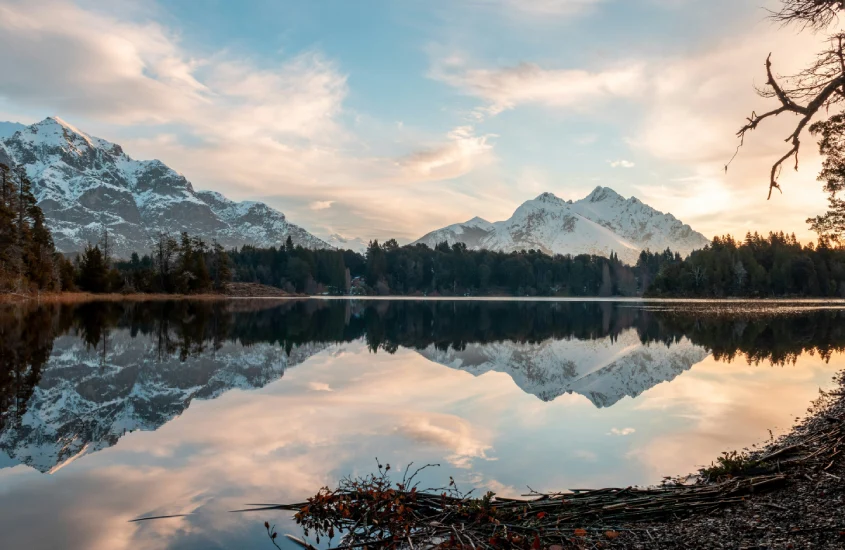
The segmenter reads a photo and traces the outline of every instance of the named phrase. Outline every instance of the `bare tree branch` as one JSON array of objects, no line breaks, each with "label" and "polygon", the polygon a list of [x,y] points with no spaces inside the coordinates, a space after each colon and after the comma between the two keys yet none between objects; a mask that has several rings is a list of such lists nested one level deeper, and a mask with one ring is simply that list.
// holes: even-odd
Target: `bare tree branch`
[{"label": "bare tree branch", "polygon": [[[755,111],[747,119],[747,123],[737,132],[740,142],[738,149],[744,145],[746,134],[756,129],[763,120],[785,113],[792,113],[800,117],[793,131],[784,141],[791,144],[790,149],[772,165],[770,175],[768,199],[774,189],[782,190],[777,180],[785,162],[794,156],[795,160],[795,170],[798,170],[798,160],[801,143],[801,134],[818,114],[823,110],[828,111],[831,106],[845,102],[845,34],[838,34],[831,37],[829,48],[818,55],[815,63],[797,75],[784,79],[784,84],[779,83],[772,70],[771,54],[767,57],[766,64],[767,79],[766,88],[757,91],[761,97],[777,99],[780,105],[758,116]],[[799,0],[791,1],[787,0],[785,4],[807,3]],[[726,166],[726,171],[736,154]],[[818,0],[824,3],[828,0]]]},{"label": "bare tree branch", "polygon": [[782,0],[783,7],[778,12],[771,12],[770,18],[785,25],[795,24],[801,29],[822,30],[838,19],[839,12],[845,9],[845,0]]}]

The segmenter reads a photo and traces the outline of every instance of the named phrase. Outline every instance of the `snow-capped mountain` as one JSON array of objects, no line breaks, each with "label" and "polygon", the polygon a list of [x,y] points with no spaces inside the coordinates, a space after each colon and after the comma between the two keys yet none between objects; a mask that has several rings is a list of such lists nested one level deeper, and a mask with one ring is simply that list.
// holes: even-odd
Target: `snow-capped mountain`
[{"label": "snow-capped mountain", "polygon": [[360,254],[365,254],[367,250],[369,243],[359,237],[351,238],[344,237],[337,233],[333,233],[327,237],[323,237],[322,240],[332,247],[341,250],[352,250]]},{"label": "snow-capped mountain", "polygon": [[152,337],[133,337],[130,329],[120,329],[110,333],[107,359],[104,363],[100,348],[92,348],[76,335],[64,335],[55,340],[49,361],[42,370],[40,382],[29,399],[25,413],[0,433],[0,452],[4,452],[16,463],[26,464],[43,472],[53,471],[80,457],[112,446],[126,433],[138,430],[155,430],[182,413],[194,399],[213,399],[232,389],[252,389],[259,388],[282,377],[286,369],[295,366],[330,346],[324,343],[310,343],[293,347],[289,356],[283,348],[268,342],[247,346],[227,341],[218,349],[181,358],[176,354],[162,356]]},{"label": "snow-capped mountain", "polygon": [[485,344],[469,344],[462,350],[439,350],[433,345],[418,352],[428,359],[452,368],[464,370],[478,376],[490,371],[507,373],[521,389],[545,401],[551,401],[565,393],[575,393],[583,395],[599,408],[610,407],[624,397],[636,397],[653,386],[673,379],[707,357],[710,352],[685,338],[670,346],[660,343],[642,344],[636,329],[628,329],[616,337],[608,337],[592,340],[566,339],[529,343],[507,341]]},{"label": "snow-capped mountain", "polygon": [[13,163],[24,167],[33,185],[33,191],[47,219],[59,251],[74,252],[83,249],[87,242],[98,242],[104,225],[111,232],[115,255],[126,257],[133,251],[148,252],[158,232],[176,234],[185,231],[209,241],[216,240],[226,247],[248,244],[259,246],[280,246],[290,236],[294,243],[309,248],[327,248],[328,244],[288,221],[282,213],[260,202],[234,202],[218,193],[206,191],[197,192],[186,178],[158,160],[138,161],[127,156],[119,145],[86,134],[56,116],[21,129],[12,125],[13,135],[3,138],[4,127],[0,127],[0,162],[5,157]]},{"label": "snow-capped mountain", "polygon": [[624,262],[634,264],[642,250],[662,251],[668,248],[685,255],[708,244],[709,240],[670,214],[663,214],[633,197],[626,199],[611,189],[599,186],[585,198],[574,202],[561,199],[550,193],[545,193],[522,204],[508,220],[491,223],[477,217],[465,223],[452,225],[429,233],[417,241],[432,247],[443,241],[448,243],[463,242],[471,249],[487,249],[507,252],[534,249],[550,254],[592,254],[610,257],[612,251]]},{"label": "snow-capped mountain", "polygon": [[432,248],[438,244],[446,241],[450,246],[458,242],[465,243],[469,249],[477,249],[484,248],[485,240],[495,232],[496,226],[480,217],[476,217],[466,222],[454,224],[432,232],[419,239],[416,243],[423,243]]}]

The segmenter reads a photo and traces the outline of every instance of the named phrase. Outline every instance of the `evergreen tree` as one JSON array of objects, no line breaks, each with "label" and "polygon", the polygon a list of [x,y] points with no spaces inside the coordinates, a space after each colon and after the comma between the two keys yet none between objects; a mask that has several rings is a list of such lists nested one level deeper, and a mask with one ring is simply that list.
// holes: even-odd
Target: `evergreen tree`
[{"label": "evergreen tree", "polygon": [[213,263],[212,274],[213,288],[218,291],[223,291],[232,278],[229,256],[220,244],[215,240],[212,245]]},{"label": "evergreen tree", "polygon": [[45,224],[44,216],[31,190],[31,184],[24,171],[0,164],[0,290],[32,291],[59,289],[59,271],[56,266],[56,254],[51,235]]},{"label": "evergreen tree", "polygon": [[845,242],[845,201],[841,194],[845,189],[845,115],[837,114],[824,121],[813,124],[809,129],[813,135],[820,135],[819,150],[824,159],[818,179],[824,183],[824,189],[828,196],[828,210],[825,214],[807,220],[813,230],[823,237],[831,239],[837,242]]},{"label": "evergreen tree", "polygon": [[82,290],[94,293],[99,293],[108,292],[108,274],[109,270],[102,252],[98,246],[91,246],[89,242],[81,256],[79,263],[79,286]]}]

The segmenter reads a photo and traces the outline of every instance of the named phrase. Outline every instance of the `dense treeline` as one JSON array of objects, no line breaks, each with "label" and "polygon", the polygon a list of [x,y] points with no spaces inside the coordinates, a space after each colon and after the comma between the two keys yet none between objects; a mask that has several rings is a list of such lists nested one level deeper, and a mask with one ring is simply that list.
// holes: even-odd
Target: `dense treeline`
[{"label": "dense treeline", "polygon": [[304,293],[432,295],[486,295],[493,294],[587,296],[634,296],[641,292],[636,269],[622,263],[614,253],[608,258],[597,256],[550,256],[534,250],[510,253],[468,250],[464,244],[449,245],[442,243],[433,249],[421,244],[401,247],[392,239],[382,244],[373,240],[364,256],[351,251],[311,250],[295,247],[288,241],[285,247],[264,249],[247,247],[231,252],[234,280],[266,284]]},{"label": "dense treeline", "polygon": [[366,260],[362,256],[352,251],[324,250],[313,250],[294,245],[289,236],[284,246],[277,248],[258,248],[251,246],[245,246],[238,250],[229,251],[232,267],[233,280],[240,282],[258,283],[281,288],[291,292],[314,294],[326,292],[343,293],[351,288],[352,276],[359,273]]},{"label": "dense treeline", "polygon": [[123,292],[196,294],[223,290],[225,286],[231,279],[231,273],[228,253],[216,242],[210,246],[201,239],[182,233],[178,241],[165,233],[159,234],[152,251],[143,256],[133,253],[129,260],[114,261],[111,256],[108,231],[104,231],[103,236],[98,244],[93,246],[89,244],[74,264],[74,279],[81,290],[95,293],[110,292]]},{"label": "dense treeline", "polygon": [[798,296],[821,297],[845,297],[845,249],[822,236],[817,244],[801,245],[794,236],[770,233],[768,237],[749,233],[743,241],[738,241],[729,236],[715,238],[710,246],[694,252],[685,260],[663,258],[654,279],[647,287],[647,294],[654,296],[738,297],[777,297]]},{"label": "dense treeline", "polygon": [[68,276],[69,262],[61,255],[56,253],[51,233],[45,224],[44,214],[38,205],[31,189],[31,184],[23,170],[10,168],[4,164],[0,164],[0,291],[11,292],[29,292],[43,290],[59,290],[72,288],[73,280]]}]

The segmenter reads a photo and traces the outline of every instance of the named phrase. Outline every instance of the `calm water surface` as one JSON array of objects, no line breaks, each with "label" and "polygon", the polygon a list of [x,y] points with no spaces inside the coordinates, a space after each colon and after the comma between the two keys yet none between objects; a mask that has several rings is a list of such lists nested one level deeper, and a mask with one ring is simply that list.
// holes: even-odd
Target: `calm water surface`
[{"label": "calm water surface", "polygon": [[[592,302],[288,301],[121,303],[0,307],[0,546],[4,548],[138,549],[155,548],[272,548],[263,531],[264,520],[298,532],[281,513],[231,514],[246,503],[298,501],[345,475],[372,472],[376,457],[397,467],[410,463],[440,462],[426,479],[438,486],[452,474],[461,486],[491,489],[501,494],[521,494],[527,486],[542,490],[657,483],[663,476],[688,473],[726,450],[746,447],[788,429],[845,363],[845,310],[831,308],[767,315],[756,313],[708,314],[691,305]],[[129,524],[137,517],[188,513],[178,518]]]}]

